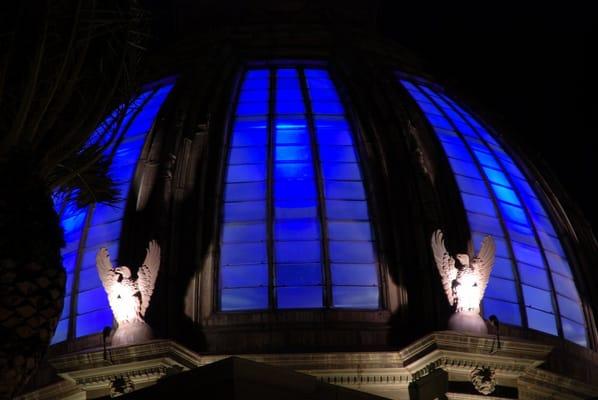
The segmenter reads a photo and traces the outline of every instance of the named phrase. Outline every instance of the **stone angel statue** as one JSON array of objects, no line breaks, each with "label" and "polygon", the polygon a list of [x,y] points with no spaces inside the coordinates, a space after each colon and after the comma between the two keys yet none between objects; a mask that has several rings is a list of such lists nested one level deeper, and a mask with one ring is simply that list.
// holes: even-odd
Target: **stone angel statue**
[{"label": "stone angel statue", "polygon": [[108,296],[109,303],[118,326],[112,340],[112,345],[124,345],[151,339],[151,330],[144,320],[145,313],[149,305],[154,288],[160,265],[160,248],[156,241],[150,241],[145,258],[137,273],[137,279],[133,279],[131,270],[125,266],[113,267],[107,248],[101,248],[96,255],[96,264],[99,275]]},{"label": "stone angel statue", "polygon": [[479,314],[481,301],[488,283],[495,259],[495,243],[491,236],[486,236],[483,241],[478,255],[474,257],[472,248],[470,252],[471,256],[467,254],[456,254],[454,258],[449,254],[445,246],[442,230],[437,230],[432,235],[431,244],[436,263],[448,301],[454,308],[455,312],[449,321],[449,328],[482,334],[487,332],[486,326]]}]

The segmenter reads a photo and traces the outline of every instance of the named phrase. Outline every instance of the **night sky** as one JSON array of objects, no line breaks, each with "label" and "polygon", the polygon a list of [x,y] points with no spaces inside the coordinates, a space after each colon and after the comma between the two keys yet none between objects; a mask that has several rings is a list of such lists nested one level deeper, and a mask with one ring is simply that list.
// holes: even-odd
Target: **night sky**
[{"label": "night sky", "polygon": [[378,23],[382,31],[423,58],[429,72],[484,107],[507,133],[532,159],[541,170],[551,169],[597,232],[598,226],[598,194],[591,192],[598,181],[598,86],[598,40],[594,37],[598,20],[596,12],[591,10],[590,1],[584,7],[571,2],[552,8],[544,1],[541,8],[522,5],[507,7],[504,2],[487,2],[474,6],[460,2],[410,2],[388,1],[381,4]]},{"label": "night sky", "polygon": [[[598,179],[598,73],[598,32],[598,17],[589,0],[580,5],[573,0],[555,6],[545,2],[519,2],[515,6],[505,2],[436,1],[422,0],[417,1],[379,0],[377,26],[380,31],[423,59],[426,71],[485,111],[500,130],[523,150],[541,171],[551,171],[594,227],[598,231],[598,194],[591,192]],[[252,3],[246,0],[174,0],[165,3],[159,0],[144,0],[154,17],[154,41],[166,46],[180,31],[201,29],[202,23],[193,22],[204,4],[242,4],[246,10]],[[293,4],[309,5],[310,0],[292,0]],[[228,8],[243,14],[239,7]],[[369,0],[375,8],[377,0]]]}]

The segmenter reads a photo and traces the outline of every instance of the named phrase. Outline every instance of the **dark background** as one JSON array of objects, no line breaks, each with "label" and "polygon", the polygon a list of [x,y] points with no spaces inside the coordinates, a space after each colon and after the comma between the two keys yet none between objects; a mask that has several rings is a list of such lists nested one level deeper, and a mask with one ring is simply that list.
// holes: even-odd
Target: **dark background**
[{"label": "dark background", "polygon": [[[598,231],[598,196],[593,186],[598,182],[598,70],[598,41],[595,37],[598,15],[593,9],[591,1],[541,2],[519,1],[516,5],[508,2],[368,0],[275,0],[279,8],[288,7],[290,15],[323,2],[345,8],[336,12],[349,12],[357,2],[367,11],[366,19],[376,19],[377,29],[423,59],[426,70],[447,86],[472,101],[468,104],[490,116],[496,127],[518,145],[542,172],[551,171],[594,227]],[[216,7],[223,10],[219,16],[225,24],[244,19],[250,14],[260,14],[259,7],[270,0],[144,0],[153,17],[153,45],[158,48],[166,46],[191,32],[207,29],[215,20],[205,14],[205,7]],[[324,18],[335,24],[337,20],[333,12]]]},{"label": "dark background", "polygon": [[598,226],[598,195],[595,186],[598,182],[598,41],[595,36],[598,17],[589,1],[584,3],[564,2],[559,5],[549,5],[556,2],[521,2],[510,7],[506,2],[470,2],[387,1],[381,3],[378,18],[378,27],[385,33],[423,58],[429,71],[489,111],[507,133],[536,163],[541,170],[551,169],[597,232]]}]

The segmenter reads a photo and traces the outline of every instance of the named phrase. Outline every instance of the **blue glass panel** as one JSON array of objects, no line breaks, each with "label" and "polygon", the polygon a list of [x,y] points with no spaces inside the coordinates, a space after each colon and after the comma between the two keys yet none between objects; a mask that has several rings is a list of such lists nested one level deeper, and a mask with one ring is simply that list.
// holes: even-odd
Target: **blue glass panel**
[{"label": "blue glass panel", "polygon": [[276,163],[274,169],[274,176],[275,180],[284,179],[300,179],[313,178],[313,167],[311,163]]},{"label": "blue glass panel", "polygon": [[331,264],[332,285],[346,285],[369,286],[378,286],[378,281],[377,264]]},{"label": "blue glass panel", "polygon": [[323,162],[356,162],[356,158],[355,153],[352,146],[342,146],[324,145],[320,145],[319,148],[320,160]]},{"label": "blue glass panel", "polygon": [[339,101],[338,95],[336,93],[334,89],[330,87],[331,88],[311,88],[309,92],[310,92],[310,98],[314,100],[325,101],[327,100],[332,101]]},{"label": "blue glass panel", "polygon": [[236,113],[237,111],[237,115],[264,115],[268,113],[268,103],[260,102],[240,102],[237,106]]},{"label": "blue glass panel", "polygon": [[505,203],[499,201],[499,205],[503,215],[503,217],[513,222],[523,225],[527,225],[528,221],[524,211],[522,208]]},{"label": "blue glass panel", "polygon": [[247,147],[231,148],[231,151],[228,163],[232,165],[237,164],[255,164],[264,163],[266,160],[266,147],[262,146],[257,146],[253,147]]},{"label": "blue glass panel", "polygon": [[308,198],[316,199],[316,188],[313,180],[279,180],[274,182],[274,192],[276,199],[285,199]]},{"label": "blue glass panel", "polygon": [[525,263],[542,268],[544,268],[544,264],[540,250],[536,247],[526,245],[516,242],[512,242],[514,252],[516,259]]},{"label": "blue glass panel", "polygon": [[339,101],[312,101],[312,110],[314,114],[343,114],[344,112],[343,108]]},{"label": "blue glass panel", "polygon": [[221,294],[221,307],[223,311],[236,311],[243,310],[264,309],[268,307],[268,291],[267,287],[258,287],[254,288],[244,288],[222,289]]},{"label": "blue glass panel", "polygon": [[478,150],[474,150],[475,155],[479,162],[484,166],[485,166],[496,169],[500,169],[499,165],[491,154],[483,151]]},{"label": "blue glass panel", "polygon": [[305,119],[297,118],[277,118],[274,124],[275,128],[274,130],[275,144],[309,144],[309,134],[307,130],[307,123]]},{"label": "blue glass panel", "polygon": [[[495,243],[496,249],[496,256],[503,257],[507,258],[511,256],[507,242],[505,239],[498,237],[492,237]],[[472,232],[472,235],[474,246],[476,253],[479,252],[482,243],[487,234],[476,232]]]},{"label": "blue glass panel", "polygon": [[223,244],[221,247],[220,261],[221,265],[258,264],[267,262],[266,244],[262,242],[257,243],[233,243]]},{"label": "blue glass panel", "polygon": [[88,234],[87,240],[84,246],[87,248],[105,244],[106,243],[113,241],[119,238],[121,230],[122,222],[123,221],[119,220],[114,222],[101,225],[94,226],[89,229]]},{"label": "blue glass panel", "polygon": [[552,299],[550,292],[522,284],[522,289],[526,307],[530,307],[536,309],[543,310],[547,312],[553,312],[553,308]]},{"label": "blue glass panel", "polygon": [[223,223],[223,230],[222,239],[224,243],[236,242],[247,242],[266,241],[266,224],[262,222],[259,223]]},{"label": "blue glass panel", "polygon": [[70,251],[74,251],[78,248],[79,244],[79,241],[82,233],[82,229],[74,231],[64,233],[64,239],[66,243],[64,250],[70,252]]},{"label": "blue glass panel", "polygon": [[100,245],[117,239],[120,235],[120,230],[122,226],[122,221],[109,222],[111,223],[101,225],[93,226],[89,229],[87,236],[87,240],[85,243],[85,247],[87,248]]},{"label": "blue glass panel", "polygon": [[490,279],[489,284],[484,295],[496,299],[509,301],[512,302],[518,302],[517,293],[515,283],[514,281],[500,278],[492,276]]},{"label": "blue glass panel", "polygon": [[268,103],[269,95],[269,90],[265,89],[258,89],[254,90],[250,90],[242,91],[239,98],[239,102],[242,103],[253,102],[257,102]]},{"label": "blue glass panel", "polygon": [[434,127],[446,129],[453,129],[453,127],[446,118],[437,115],[431,114],[427,114],[426,116],[431,125]]},{"label": "blue glass panel", "polygon": [[252,70],[248,70],[245,74],[245,80],[247,81],[251,80],[260,79],[264,80],[269,78],[269,70],[267,69],[250,69]]},{"label": "blue glass panel", "polygon": [[476,165],[472,162],[469,162],[449,157],[449,162],[454,173],[455,173],[477,179],[482,179]]},{"label": "blue glass panel", "polygon": [[70,314],[71,306],[71,296],[65,296],[63,304],[63,308],[60,317],[61,321],[63,319],[68,319]]},{"label": "blue glass panel", "polygon": [[276,289],[277,305],[279,309],[308,308],[321,308],[323,305],[323,291],[321,286],[301,286],[299,287],[280,287]]},{"label": "blue glass panel", "polygon": [[261,220],[265,219],[266,213],[266,205],[264,201],[246,201],[248,202],[232,203],[225,203],[224,208],[224,218],[225,222],[234,221],[242,221]]},{"label": "blue glass panel", "polygon": [[531,214],[538,214],[542,216],[547,217],[547,215],[546,211],[541,204],[539,200],[535,197],[533,197],[527,196],[524,200],[530,210]]},{"label": "blue glass panel", "polygon": [[328,224],[328,234],[330,239],[337,240],[347,240],[368,241],[372,240],[372,236],[370,228],[370,224],[368,221],[362,222],[350,221],[330,221]]},{"label": "blue glass panel", "polygon": [[68,325],[69,321],[67,320],[63,320],[58,323],[55,332],[50,344],[52,345],[66,340],[68,332]]},{"label": "blue glass panel", "polygon": [[506,221],[508,227],[509,233],[511,240],[516,241],[527,244],[536,248],[537,244],[534,233],[529,225],[522,225],[514,223],[510,221]]},{"label": "blue glass panel", "polygon": [[274,236],[275,240],[312,240],[319,239],[319,223],[314,217],[313,219],[283,220],[275,222],[274,229]]},{"label": "blue glass panel", "polygon": [[547,272],[545,269],[537,268],[533,266],[522,263],[518,263],[518,267],[520,278],[522,282],[545,290],[550,290],[550,286]]},{"label": "blue glass panel", "polygon": [[298,79],[294,78],[285,78],[283,79],[277,79],[277,91],[280,90],[295,90],[299,91],[300,87]]},{"label": "blue glass panel", "polygon": [[247,164],[243,165],[229,165],[228,170],[226,181],[232,183],[237,182],[241,182],[262,181],[266,179],[266,168],[265,164]]},{"label": "blue glass panel", "polygon": [[320,263],[313,263],[309,264],[278,264],[276,267],[276,286],[293,286],[316,285],[320,285],[322,282],[322,267]]},{"label": "blue glass panel", "polygon": [[564,295],[578,302],[580,301],[574,281],[561,275],[552,272],[553,279],[557,293]]},{"label": "blue glass panel", "polygon": [[307,241],[283,242],[277,241],[274,246],[274,258],[276,263],[306,263],[319,262],[321,257],[320,254],[320,241]]},{"label": "blue glass panel", "polygon": [[462,193],[462,199],[466,210],[477,213],[485,214],[492,217],[496,217],[496,213],[493,202],[489,198],[472,195],[466,193]]},{"label": "blue glass panel", "polygon": [[471,230],[496,237],[503,237],[503,231],[499,221],[495,218],[480,214],[468,213],[468,218]]},{"label": "blue glass panel", "polygon": [[418,104],[421,109],[427,114],[433,114],[442,116],[443,115],[441,111],[434,105],[428,101],[419,101]]},{"label": "blue glass panel", "polygon": [[76,231],[81,231],[83,225],[85,221],[87,214],[87,207],[79,212],[68,218],[62,220],[62,226],[66,234]]},{"label": "blue glass panel", "polygon": [[327,217],[330,219],[340,219],[363,220],[368,220],[368,213],[367,206],[365,201],[337,200],[326,200],[326,207]]},{"label": "blue glass panel", "polygon": [[365,199],[365,194],[362,182],[339,181],[327,180],[325,182],[324,189],[326,198],[333,199],[356,200],[360,200]]},{"label": "blue glass panel", "polygon": [[347,308],[370,309],[377,309],[379,305],[379,289],[375,287],[338,286],[333,286],[332,290],[333,296],[333,306],[336,308]]},{"label": "blue glass panel", "polygon": [[554,335],[558,334],[555,317],[553,314],[538,310],[527,308],[526,307],[526,311],[528,320],[528,324],[530,328]]},{"label": "blue glass panel", "polygon": [[496,315],[501,323],[516,325],[521,325],[521,319],[520,310],[518,304],[504,301],[497,300],[485,297],[483,301],[483,314],[486,319],[492,315]]},{"label": "blue glass panel", "polygon": [[325,179],[340,180],[361,180],[359,168],[356,163],[322,163],[322,169],[323,175]]},{"label": "blue glass panel", "polygon": [[280,219],[316,218],[317,214],[316,199],[304,200],[296,199],[298,200],[284,201],[275,201],[275,218]]},{"label": "blue glass panel", "polygon": [[[130,181],[133,175],[136,168],[136,163],[131,163],[131,164],[119,166],[118,168],[112,169],[109,171],[109,175],[115,182],[120,183],[125,183]],[[127,189],[126,194],[128,191],[128,184]]]},{"label": "blue glass panel", "polygon": [[266,193],[266,184],[265,180],[260,182],[236,183],[230,183],[225,185],[225,201],[237,201],[258,200],[265,199]]},{"label": "blue glass panel", "polygon": [[[99,247],[95,247],[84,250],[81,263],[81,270],[95,268],[96,264],[96,257]],[[104,243],[102,246],[107,248],[113,265],[117,265],[118,246],[118,242]]]},{"label": "blue glass panel", "polygon": [[526,179],[526,178],[521,171],[514,163],[509,160],[502,160],[502,164],[508,173],[521,179]]},{"label": "blue glass panel", "polygon": [[538,235],[543,246],[547,250],[555,253],[562,256],[566,256],[565,255],[564,251],[559,241],[559,239],[547,233],[542,231],[538,231]]},{"label": "blue glass panel", "polygon": [[112,327],[113,317],[110,309],[106,308],[82,315],[77,316],[76,321],[77,321],[76,336],[80,337],[95,333],[100,332],[106,327]]},{"label": "blue glass panel", "polygon": [[470,154],[464,144],[454,141],[449,142],[443,140],[441,142],[444,149],[449,156],[455,158],[468,162],[474,162]]},{"label": "blue glass panel", "polygon": [[234,124],[232,138],[232,144],[234,147],[243,146],[265,146],[267,143],[267,122],[264,120],[257,119],[259,120],[248,120],[238,121]]},{"label": "blue glass panel", "polygon": [[68,273],[66,274],[65,291],[65,295],[70,295],[72,291],[72,289],[74,278],[74,273]]},{"label": "blue glass panel", "polygon": [[346,120],[339,118],[333,118],[315,117],[315,127],[318,144],[323,145],[352,145],[352,141],[350,128]]},{"label": "blue glass panel", "polygon": [[585,326],[576,323],[565,318],[561,319],[562,324],[563,332],[566,339],[576,343],[582,346],[586,347],[588,346]]},{"label": "blue glass panel", "polygon": [[521,204],[514,191],[505,187],[496,184],[492,184],[493,191],[499,199],[508,203],[516,205],[521,206]]},{"label": "blue glass panel", "polygon": [[[111,170],[132,164],[136,164],[138,158],[145,141],[145,137],[146,136],[142,135],[134,140],[125,140],[120,144],[115,152],[112,162]],[[129,178],[125,177],[123,178],[126,180]]]},{"label": "blue glass panel", "polygon": [[91,224],[94,225],[98,225],[106,223],[115,221],[123,217],[124,211],[120,204],[116,205],[109,205],[101,203],[96,205],[93,214]]},{"label": "blue glass panel", "polygon": [[532,218],[537,230],[545,232],[553,236],[557,236],[552,225],[552,224],[548,218],[542,216],[537,214],[532,214]]},{"label": "blue glass panel", "polygon": [[103,287],[99,287],[94,289],[79,293],[77,304],[77,314],[83,314],[92,311],[100,309],[109,307],[107,295]]},{"label": "blue glass panel", "polygon": [[267,89],[269,86],[269,77],[264,76],[264,77],[255,78],[247,79],[244,82],[242,86],[241,91],[242,92],[250,90],[260,90]]},{"label": "blue glass panel", "polygon": [[307,84],[310,90],[312,89],[329,88],[333,87],[333,84],[331,80],[327,78],[317,78],[313,77],[313,78],[308,76],[307,79]]},{"label": "blue glass panel", "polygon": [[495,257],[495,264],[491,274],[494,276],[501,277],[509,279],[514,279],[513,270],[513,265],[511,260],[506,258],[500,257]]},{"label": "blue glass panel", "polygon": [[455,175],[459,188],[464,192],[484,197],[488,197],[488,191],[485,184],[482,180],[469,178],[461,175]]},{"label": "blue glass panel", "polygon": [[511,187],[509,181],[505,175],[501,172],[487,167],[483,167],[483,169],[487,177],[491,182],[499,184],[507,187]]},{"label": "blue glass panel", "polygon": [[284,161],[307,161],[311,160],[311,149],[307,146],[275,146],[275,162]]},{"label": "blue glass panel", "polygon": [[579,323],[584,323],[584,318],[583,313],[581,309],[581,305],[574,301],[563,296],[557,295],[557,299],[559,306],[559,310],[561,315]]},{"label": "blue glass panel", "polygon": [[276,106],[276,112],[280,114],[297,114],[305,112],[305,108],[303,103],[301,99],[293,100],[277,101]]},{"label": "blue glass panel", "polygon": [[92,267],[81,271],[79,281],[79,286],[78,290],[81,292],[95,288],[101,287],[102,285],[97,269]]},{"label": "blue glass panel", "polygon": [[223,266],[221,269],[221,286],[224,288],[250,287],[261,286],[268,287],[268,268],[267,264],[258,264],[256,265],[228,266]]},{"label": "blue glass panel", "polygon": [[331,262],[336,263],[372,263],[376,262],[374,254],[372,242],[337,241],[331,241],[329,243],[330,254],[329,255]]}]

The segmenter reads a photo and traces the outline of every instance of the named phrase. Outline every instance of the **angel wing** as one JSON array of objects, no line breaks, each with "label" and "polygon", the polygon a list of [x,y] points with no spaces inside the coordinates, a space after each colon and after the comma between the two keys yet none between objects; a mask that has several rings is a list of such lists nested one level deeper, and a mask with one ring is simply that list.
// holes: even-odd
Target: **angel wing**
[{"label": "angel wing", "polygon": [[452,283],[457,276],[458,271],[455,265],[455,260],[451,257],[446,249],[444,242],[443,234],[441,230],[437,230],[432,234],[431,244],[437,267],[442,280],[442,283],[449,302],[451,306],[454,305],[454,301]]},{"label": "angel wing", "polygon": [[113,284],[117,282],[118,278],[118,274],[114,273],[113,266],[110,260],[110,256],[106,248],[101,248],[98,252],[96,256],[96,266],[105,291],[109,294],[111,293]]},{"label": "angel wing", "polygon": [[154,288],[160,264],[160,248],[156,241],[150,241],[149,246],[147,250],[145,259],[138,272],[138,287],[141,294],[141,315],[144,316],[149,304]]},{"label": "angel wing", "polygon": [[480,277],[479,285],[481,297],[484,295],[495,260],[495,253],[496,249],[494,239],[490,236],[486,236],[482,242],[481,248],[477,256],[473,259],[472,264]]}]

